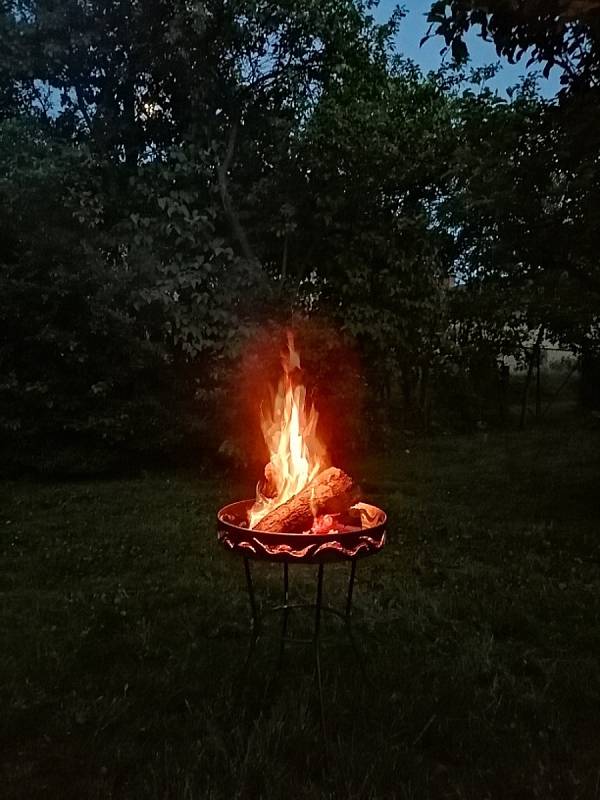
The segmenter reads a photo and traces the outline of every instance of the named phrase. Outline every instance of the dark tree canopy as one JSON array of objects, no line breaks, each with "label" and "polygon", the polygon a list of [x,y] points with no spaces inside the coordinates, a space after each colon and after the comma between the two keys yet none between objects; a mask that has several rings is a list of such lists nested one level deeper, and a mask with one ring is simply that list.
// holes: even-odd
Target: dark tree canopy
[{"label": "dark tree canopy", "polygon": [[[541,101],[528,81],[507,102],[462,76],[453,84],[445,74],[426,77],[393,51],[393,34],[403,19],[399,11],[384,26],[373,21],[370,1],[326,0],[168,2],[164,0],[4,1],[0,7],[0,264],[2,282],[0,428],[16,459],[30,447],[50,453],[65,446],[163,453],[194,445],[213,452],[224,444],[216,414],[226,403],[232,366],[256,331],[325,319],[362,354],[372,399],[365,438],[375,435],[395,392],[401,396],[404,423],[430,425],[435,401],[484,360],[491,374],[504,354],[523,360],[528,341],[540,328],[578,354],[596,342],[596,329],[600,127],[592,104],[593,19],[540,38],[536,59],[569,57],[581,78],[557,105]],[[506,17],[459,3],[435,3],[429,16],[460,59],[465,53],[459,42],[468,25],[480,24],[510,59],[531,46],[525,27],[516,35]],[[564,43],[585,33],[589,62]],[[315,369],[331,348],[315,341]],[[349,395],[340,369],[332,392]],[[449,290],[455,277],[462,288]]]},{"label": "dark tree canopy", "polygon": [[541,63],[546,77],[554,65],[561,70],[561,82],[572,91],[598,87],[600,76],[600,4],[594,0],[494,0],[482,3],[471,0],[438,0],[432,4],[428,16],[430,24],[429,36],[434,33],[443,37],[453,56],[460,63],[468,57],[468,49],[464,39],[465,33],[471,28],[475,28],[483,38],[494,42],[499,55],[506,58],[512,63],[527,55],[529,63]]}]

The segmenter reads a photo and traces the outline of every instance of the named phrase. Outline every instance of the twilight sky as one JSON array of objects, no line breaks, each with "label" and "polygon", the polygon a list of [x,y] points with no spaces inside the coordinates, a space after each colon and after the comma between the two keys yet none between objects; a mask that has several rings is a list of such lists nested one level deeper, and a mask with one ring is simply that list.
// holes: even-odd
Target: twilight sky
[{"label": "twilight sky", "polygon": [[[440,37],[435,37],[419,47],[420,40],[426,34],[428,27],[425,16],[431,4],[430,0],[408,0],[398,3],[393,0],[380,0],[380,4],[374,12],[375,20],[382,21],[388,18],[397,4],[403,6],[408,13],[401,23],[397,39],[397,51],[408,57],[420,66],[424,72],[437,69],[443,60],[439,52],[444,46],[444,40]],[[522,75],[534,71],[539,72],[539,92],[546,97],[553,97],[560,87],[558,69],[554,67],[547,80],[542,76],[540,65],[534,65],[527,71],[526,66],[526,56],[519,64],[511,65],[505,59],[501,60],[502,71],[490,82],[490,86],[503,93],[507,87],[514,85]],[[467,39],[472,66],[480,66],[497,63],[499,60],[493,44],[485,42],[473,32],[469,32]],[[446,60],[450,60],[450,56],[446,56]]]}]

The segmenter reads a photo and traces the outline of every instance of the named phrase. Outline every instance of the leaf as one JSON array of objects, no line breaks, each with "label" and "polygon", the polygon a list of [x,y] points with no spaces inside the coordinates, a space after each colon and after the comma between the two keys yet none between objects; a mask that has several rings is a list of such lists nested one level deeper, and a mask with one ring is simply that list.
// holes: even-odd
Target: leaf
[{"label": "leaf", "polygon": [[465,63],[468,59],[468,51],[467,47],[465,43],[462,39],[456,39],[452,40],[451,49],[452,56],[455,62],[459,64]]}]

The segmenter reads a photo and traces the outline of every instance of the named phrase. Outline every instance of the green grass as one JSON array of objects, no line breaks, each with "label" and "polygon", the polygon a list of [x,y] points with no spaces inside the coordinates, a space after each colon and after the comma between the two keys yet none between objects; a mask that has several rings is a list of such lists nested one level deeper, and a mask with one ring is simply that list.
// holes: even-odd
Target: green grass
[{"label": "green grass", "polygon": [[[158,798],[474,798],[600,798],[600,434],[579,428],[418,440],[355,467],[371,498],[390,512],[389,543],[381,555],[360,563],[356,596],[356,632],[367,654],[372,685],[364,685],[345,640],[333,623],[326,623],[332,638],[322,655],[331,758],[324,760],[311,648],[290,650],[281,674],[274,673],[276,638],[261,641],[245,685],[239,679],[246,651],[249,615],[240,562],[217,547],[213,519],[219,505],[248,492],[233,483],[178,475],[151,475],[135,480],[53,484],[5,483],[0,491],[0,793],[3,798]],[[257,569],[257,591],[265,603],[278,598],[279,568],[261,564]],[[326,594],[330,603],[343,600],[345,566],[326,570]],[[307,598],[314,587],[314,571],[301,567],[292,572],[292,592]]]}]

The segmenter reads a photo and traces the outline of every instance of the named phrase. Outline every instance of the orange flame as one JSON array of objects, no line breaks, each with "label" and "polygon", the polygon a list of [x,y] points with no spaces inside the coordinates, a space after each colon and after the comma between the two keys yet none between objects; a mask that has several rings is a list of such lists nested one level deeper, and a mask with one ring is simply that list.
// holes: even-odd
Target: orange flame
[{"label": "orange flame", "polygon": [[316,434],[318,414],[313,405],[306,410],[306,387],[298,382],[300,359],[295,349],[293,335],[287,332],[288,351],[282,355],[283,374],[273,399],[272,408],[267,411],[261,410],[261,429],[270,454],[270,459],[265,468],[265,479],[257,484],[256,501],[249,512],[249,528],[255,528],[261,519],[302,490],[326,465],[326,450]]}]

